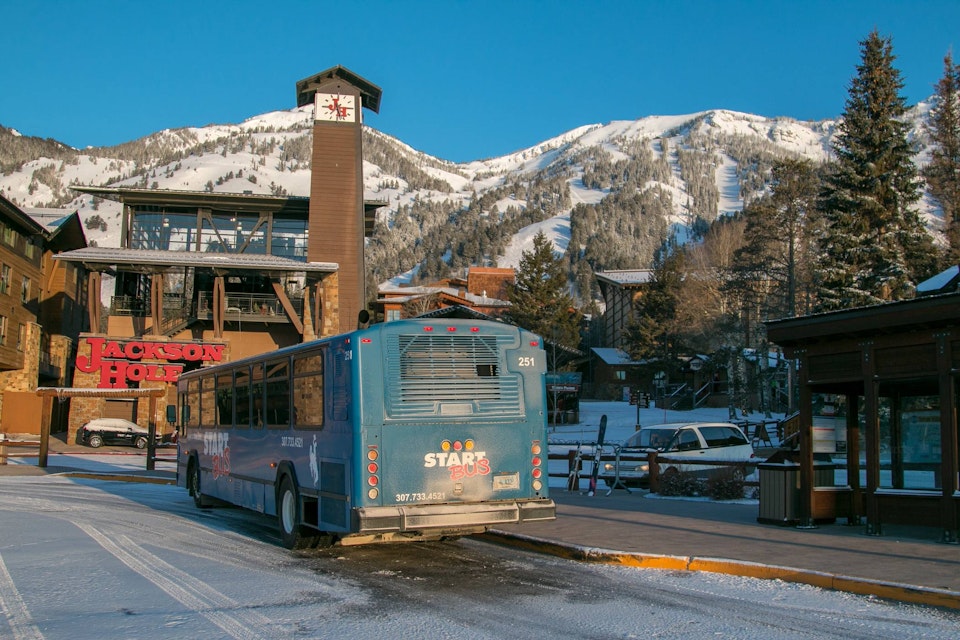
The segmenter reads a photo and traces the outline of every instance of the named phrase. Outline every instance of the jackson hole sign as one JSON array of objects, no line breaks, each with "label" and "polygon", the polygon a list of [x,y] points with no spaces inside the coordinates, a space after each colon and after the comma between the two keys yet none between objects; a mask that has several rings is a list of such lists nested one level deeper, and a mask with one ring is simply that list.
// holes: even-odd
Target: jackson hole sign
[{"label": "jackson hole sign", "polygon": [[121,341],[89,337],[84,339],[90,347],[90,356],[78,355],[76,359],[77,369],[85,373],[100,371],[99,388],[127,388],[129,382],[150,381],[175,383],[184,369],[184,362],[221,361],[225,345],[167,342]]}]

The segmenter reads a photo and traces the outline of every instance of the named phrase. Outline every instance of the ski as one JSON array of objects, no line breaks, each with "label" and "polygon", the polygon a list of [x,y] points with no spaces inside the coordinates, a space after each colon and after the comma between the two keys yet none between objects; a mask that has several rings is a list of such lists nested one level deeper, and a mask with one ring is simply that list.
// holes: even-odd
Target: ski
[{"label": "ski", "polygon": [[607,422],[607,416],[603,414],[600,420],[597,442],[595,446],[593,466],[590,477],[588,496],[595,496],[599,469]]}]

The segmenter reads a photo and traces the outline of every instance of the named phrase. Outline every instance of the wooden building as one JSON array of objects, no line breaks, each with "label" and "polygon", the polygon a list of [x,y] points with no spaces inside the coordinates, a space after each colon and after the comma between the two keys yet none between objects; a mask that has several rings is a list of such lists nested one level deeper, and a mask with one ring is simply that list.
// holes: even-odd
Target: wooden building
[{"label": "wooden building", "polygon": [[653,278],[653,271],[649,269],[635,269],[597,272],[595,276],[605,303],[605,311],[603,315],[603,333],[601,341],[603,347],[622,349],[626,347],[625,335],[627,326],[636,318],[635,305]]},{"label": "wooden building", "polygon": [[37,386],[64,385],[71,380],[71,361],[76,352],[78,336],[86,327],[86,276],[82,265],[59,264],[54,258],[60,252],[85,248],[86,242],[78,214],[62,212],[55,216],[33,216],[0,195],[0,432],[38,434],[42,421],[50,422],[54,430],[65,425],[66,409],[62,404],[54,404],[54,415],[41,415],[41,399],[34,394]]},{"label": "wooden building", "polygon": [[429,284],[417,286],[402,286],[382,285],[378,291],[377,310],[385,322],[419,316],[427,312],[454,306],[468,308],[485,315],[498,317],[511,307],[506,299],[508,287],[515,282],[515,271],[511,268],[469,267],[466,278],[458,277],[447,278]]},{"label": "wooden building", "polygon": [[[365,305],[363,246],[382,201],[364,201],[361,144],[362,108],[379,110],[380,89],[339,65],[296,83],[297,106],[314,105],[312,169],[310,197],[244,193],[221,193],[112,187],[78,186],[73,190],[122,203],[120,247],[87,247],[58,254],[55,259],[88,269],[88,332],[80,337],[73,382],[75,387],[163,389],[167,398],[153,409],[133,398],[82,396],[72,399],[68,438],[88,420],[102,416],[126,418],[144,426],[153,421],[164,426],[164,405],[175,402],[175,384],[180,372],[215,362],[233,360],[305,341],[355,329]],[[112,295],[100,290],[108,275],[114,279]]]},{"label": "wooden building", "polygon": [[[821,518],[844,517],[855,524],[865,519],[867,533],[880,535],[885,524],[921,525],[940,529],[943,541],[957,543],[960,526],[957,410],[960,375],[960,294],[950,293],[868,307],[767,322],[768,338],[798,362],[800,457],[800,522],[808,525]],[[833,460],[845,460],[836,473],[846,481],[835,486],[817,486],[813,463],[818,454]]]}]

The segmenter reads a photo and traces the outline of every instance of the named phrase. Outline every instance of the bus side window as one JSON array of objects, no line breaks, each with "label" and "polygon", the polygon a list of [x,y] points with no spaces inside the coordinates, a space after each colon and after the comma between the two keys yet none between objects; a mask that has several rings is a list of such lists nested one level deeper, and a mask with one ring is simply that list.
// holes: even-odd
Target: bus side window
[{"label": "bus side window", "polygon": [[264,417],[265,413],[264,404],[264,373],[263,364],[255,364],[252,368],[250,382],[250,391],[251,425],[256,428],[262,428],[264,423]]},{"label": "bus side window", "polygon": [[288,428],[290,424],[290,389],[289,364],[288,360],[268,362],[266,366],[266,390],[264,399],[266,404],[266,420],[268,428]]},{"label": "bus side window", "polygon": [[216,379],[217,426],[232,427],[234,423],[234,411],[233,404],[234,400],[233,387],[233,379],[232,372],[226,372],[218,375]]},{"label": "bus side window", "polygon": [[215,381],[213,375],[206,375],[201,378],[200,397],[200,424],[201,428],[213,428],[215,425],[216,405],[215,386]]},{"label": "bus side window", "polygon": [[198,427],[200,413],[199,409],[200,393],[199,394],[200,381],[195,378],[188,382],[183,413],[183,423],[189,427]]},{"label": "bus side window", "polygon": [[244,367],[235,371],[234,386],[234,393],[236,408],[236,426],[245,428],[250,426],[250,408],[251,402],[250,375],[248,367]]},{"label": "bus side window", "polygon": [[295,356],[293,367],[293,412],[294,426],[302,428],[322,428],[324,423],[323,411],[324,407],[324,378],[322,354],[318,352]]}]

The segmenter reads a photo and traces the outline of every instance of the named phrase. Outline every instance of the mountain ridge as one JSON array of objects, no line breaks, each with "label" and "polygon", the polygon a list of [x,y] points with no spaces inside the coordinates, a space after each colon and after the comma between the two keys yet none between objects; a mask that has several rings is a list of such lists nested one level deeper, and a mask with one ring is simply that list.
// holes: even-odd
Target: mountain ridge
[{"label": "mountain ridge", "polygon": [[[654,251],[669,233],[684,242],[719,216],[733,214],[766,190],[770,167],[779,157],[804,157],[819,163],[829,158],[838,120],[802,121],[787,117],[772,118],[722,109],[694,113],[587,124],[503,156],[458,163],[428,155],[383,132],[364,127],[364,186],[366,199],[384,201],[374,235],[368,242],[368,264],[377,281],[421,282],[475,264],[516,267],[538,229],[546,231],[559,253],[567,252],[573,282],[584,300],[589,297],[590,275],[576,264],[584,259],[592,270],[648,267]],[[89,240],[101,246],[119,246],[119,204],[68,190],[71,185],[105,186],[309,196],[312,106],[256,115],[240,123],[163,130],[121,145],[76,150],[51,139],[29,138],[0,125],[0,193],[22,208],[62,208],[65,214],[76,210],[87,225]],[[929,105],[922,103],[909,112],[919,166],[926,160],[926,138],[922,123]],[[921,209],[932,229],[937,229],[937,210],[926,198]]]}]

